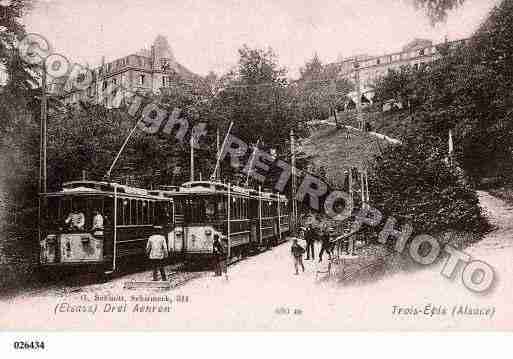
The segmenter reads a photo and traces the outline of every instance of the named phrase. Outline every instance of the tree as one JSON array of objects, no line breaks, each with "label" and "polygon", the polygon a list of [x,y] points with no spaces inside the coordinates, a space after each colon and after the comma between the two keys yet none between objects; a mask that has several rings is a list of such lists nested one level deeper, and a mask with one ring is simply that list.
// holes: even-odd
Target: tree
[{"label": "tree", "polygon": [[[34,68],[23,62],[19,55],[16,44],[24,35],[25,31],[21,21],[22,17],[30,7],[31,1],[14,0],[0,3],[0,71],[4,71],[7,75],[7,84],[0,89],[0,150],[2,154],[0,167],[9,169],[0,173],[0,181],[3,191],[0,195],[8,198],[6,203],[13,203],[26,208],[29,215],[27,218],[33,217],[36,204],[33,199],[37,197],[37,179],[39,146],[38,129],[38,115],[34,111],[34,107],[38,105],[36,98],[38,91],[34,89],[37,85],[37,76],[35,76]],[[35,227],[33,221],[29,228]]]},{"label": "tree", "polygon": [[254,49],[244,46],[239,51],[239,66],[223,77],[224,89],[216,98],[216,117],[226,122],[235,121],[234,133],[248,143],[256,143],[260,137],[263,146],[280,150],[284,149],[284,139],[288,139],[290,130],[297,128],[297,119],[294,114],[295,108],[295,99],[285,77],[287,71],[279,66],[277,57],[272,49]]},{"label": "tree", "polygon": [[378,159],[369,179],[370,196],[373,206],[382,212],[384,218],[393,217],[398,221],[398,225],[412,224],[416,234],[428,233],[434,235],[446,230],[479,231],[483,229],[484,221],[481,214],[476,193],[461,177],[459,173],[444,162],[445,153],[441,150],[443,141],[433,136],[430,140],[411,138],[406,139],[401,145],[387,147]]},{"label": "tree", "polygon": [[439,22],[446,21],[448,14],[448,12],[457,8],[466,2],[464,0],[413,0],[414,5],[418,8],[423,10],[429,18],[433,25]]},{"label": "tree", "polygon": [[319,119],[320,120],[327,118],[339,107],[343,105],[345,97],[353,87],[349,81],[345,78],[341,78],[337,67],[332,65],[323,65],[316,53],[313,58],[305,63],[304,67],[300,68],[300,79],[296,82],[298,91],[299,112],[304,121]]}]

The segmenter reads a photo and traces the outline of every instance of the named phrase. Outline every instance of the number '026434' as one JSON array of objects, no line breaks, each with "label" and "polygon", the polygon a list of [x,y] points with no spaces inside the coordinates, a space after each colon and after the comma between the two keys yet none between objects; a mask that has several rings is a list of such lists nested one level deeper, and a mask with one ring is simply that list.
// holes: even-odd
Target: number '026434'
[{"label": "number '026434'", "polygon": [[15,350],[44,350],[45,348],[45,342],[43,341],[15,341],[13,344]]}]

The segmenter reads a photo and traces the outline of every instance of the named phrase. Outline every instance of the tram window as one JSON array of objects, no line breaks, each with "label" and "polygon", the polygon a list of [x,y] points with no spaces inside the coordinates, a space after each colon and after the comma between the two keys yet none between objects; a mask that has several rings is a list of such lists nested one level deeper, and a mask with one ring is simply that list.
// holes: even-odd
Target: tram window
[{"label": "tram window", "polygon": [[59,209],[61,200],[61,198],[57,197],[51,197],[47,199],[46,211],[45,222],[45,226],[48,228],[56,228],[60,225],[62,221]]},{"label": "tram window", "polygon": [[156,211],[155,218],[157,223],[161,225],[165,225],[169,223],[170,221],[170,215],[167,208],[168,204],[167,202],[161,201],[156,203]]},{"label": "tram window", "polygon": [[174,210],[173,203],[171,202],[167,202],[167,210],[169,215],[168,220],[168,224],[172,222],[173,220],[174,214]]},{"label": "tram window", "polygon": [[147,224],[149,223],[148,210],[148,201],[142,201],[142,224]]},{"label": "tram window", "polygon": [[101,214],[103,218],[105,218],[103,198],[99,197],[94,197],[96,198],[93,198],[90,204],[90,214],[86,215],[86,219],[88,216],[90,220],[86,221],[87,228],[92,228],[93,224],[93,218],[95,214],[95,211],[97,211]]},{"label": "tram window", "polygon": [[231,199],[230,208],[230,218],[235,218],[235,211],[236,211],[235,209],[236,199],[234,198]]},{"label": "tram window", "polygon": [[122,205],[123,213],[123,225],[129,225],[130,223],[130,201],[127,199],[123,199],[123,207]]},{"label": "tram window", "polygon": [[148,206],[148,222],[149,224],[153,224],[154,222],[154,203],[153,201],[149,201]]},{"label": "tram window", "polygon": [[204,204],[205,202],[205,216],[207,220],[211,220],[215,218],[215,211],[216,207],[215,200],[212,198],[206,198]]},{"label": "tram window", "polygon": [[143,200],[137,200],[137,210],[136,214],[137,220],[137,224],[140,225],[144,224],[143,218],[142,201]]},{"label": "tram window", "polygon": [[116,206],[117,215],[116,222],[117,220],[117,225],[122,225],[124,221],[123,220],[123,200],[121,199],[117,199],[117,208]]},{"label": "tram window", "polygon": [[191,209],[192,207],[192,212],[191,221],[194,223],[200,222],[204,221],[204,203],[203,199],[193,199]]},{"label": "tram window", "polygon": [[175,200],[174,205],[175,203],[175,213],[178,215],[182,215],[184,214],[183,205],[183,200]]},{"label": "tram window", "polygon": [[71,198],[65,198],[62,202],[61,212],[60,214],[63,221],[65,220],[67,215],[71,212],[72,208],[72,202]]},{"label": "tram window", "polygon": [[227,212],[226,209],[226,202],[225,198],[222,197],[218,199],[217,204],[217,214],[219,219],[225,219],[226,217]]},{"label": "tram window", "polygon": [[104,219],[104,226],[108,225],[113,223],[113,200],[110,198],[106,197],[103,201],[103,212],[101,212],[102,215]]},{"label": "tram window", "polygon": [[132,199],[130,201],[130,224],[133,225],[137,224],[137,220],[136,217],[137,213],[136,206],[136,200]]}]

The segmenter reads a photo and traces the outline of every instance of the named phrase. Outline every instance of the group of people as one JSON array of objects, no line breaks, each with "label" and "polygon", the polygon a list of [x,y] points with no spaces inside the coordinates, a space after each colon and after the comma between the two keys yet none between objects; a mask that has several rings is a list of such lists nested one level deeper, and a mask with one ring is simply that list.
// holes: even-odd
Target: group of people
[{"label": "group of people", "polygon": [[[79,210],[75,207],[74,207],[67,217],[64,223],[68,228],[70,230],[79,231],[83,231],[85,228],[85,217],[84,213]],[[92,231],[103,230],[104,226],[104,218],[102,214],[101,214],[99,210],[95,210],[94,212],[91,229]]]},{"label": "group of people", "polygon": [[327,253],[331,260],[333,245],[332,240],[335,234],[335,230],[332,228],[326,228],[323,230],[317,228],[310,224],[304,231],[304,238],[306,242],[306,250],[299,244],[297,239],[294,239],[292,244],[291,251],[294,261],[295,274],[299,275],[299,267],[301,267],[304,273],[303,255],[306,251],[306,260],[315,260],[315,242],[319,240],[321,241],[321,249],[319,255],[319,262],[322,262],[324,253]]}]

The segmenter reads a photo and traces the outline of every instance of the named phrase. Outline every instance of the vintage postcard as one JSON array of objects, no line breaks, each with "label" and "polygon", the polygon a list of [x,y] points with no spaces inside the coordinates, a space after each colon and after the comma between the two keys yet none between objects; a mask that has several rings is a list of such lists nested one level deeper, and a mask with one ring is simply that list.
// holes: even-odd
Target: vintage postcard
[{"label": "vintage postcard", "polygon": [[[0,331],[510,331],[513,327],[513,160],[513,0],[371,0],[277,1],[51,0],[0,0]],[[16,350],[44,350],[44,341],[16,341]]]}]

